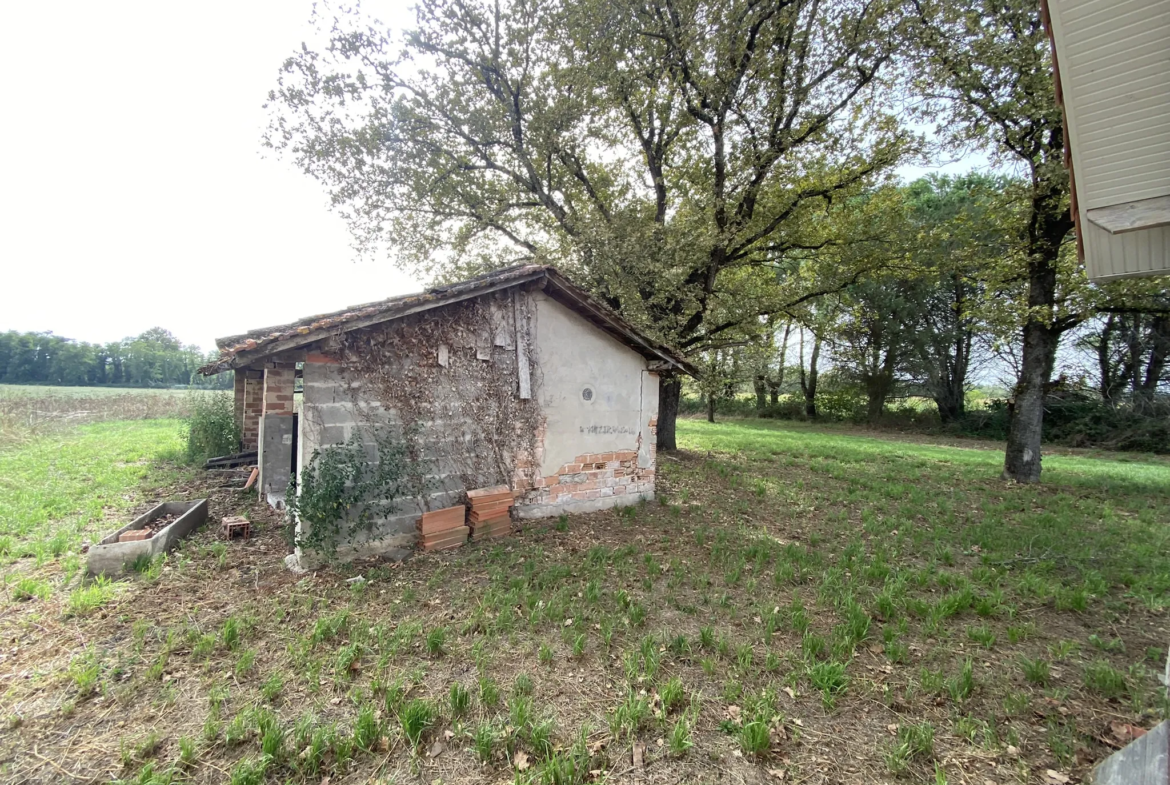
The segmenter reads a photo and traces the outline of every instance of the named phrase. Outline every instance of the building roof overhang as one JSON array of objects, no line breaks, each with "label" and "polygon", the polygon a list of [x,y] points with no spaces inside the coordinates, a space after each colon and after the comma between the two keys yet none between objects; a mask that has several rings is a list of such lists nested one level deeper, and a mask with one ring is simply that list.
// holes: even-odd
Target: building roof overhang
[{"label": "building roof overhang", "polygon": [[209,375],[249,366],[278,354],[292,352],[341,333],[373,326],[498,291],[524,286],[540,288],[550,297],[585,318],[596,327],[648,359],[653,370],[674,371],[696,376],[698,370],[675,350],[645,335],[549,265],[528,264],[496,271],[465,281],[431,288],[421,293],[402,295],[333,312],[308,317],[291,323],[263,328],[217,339],[220,357],[199,369],[200,374]]}]

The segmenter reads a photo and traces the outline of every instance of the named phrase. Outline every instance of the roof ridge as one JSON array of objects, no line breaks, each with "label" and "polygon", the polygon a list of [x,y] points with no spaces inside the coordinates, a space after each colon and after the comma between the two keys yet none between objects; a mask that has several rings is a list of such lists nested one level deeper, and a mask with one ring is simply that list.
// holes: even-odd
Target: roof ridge
[{"label": "roof ridge", "polygon": [[595,299],[551,265],[528,263],[487,272],[475,277],[445,285],[431,287],[419,293],[399,295],[346,309],[311,316],[286,324],[271,326],[217,339],[216,344],[220,351],[218,358],[199,369],[200,374],[209,375],[244,366],[273,354],[313,343],[328,336],[329,332],[357,329],[533,281],[543,279],[546,287],[564,292],[562,305],[588,315],[595,326],[620,338],[630,347],[648,357],[655,357],[694,375],[696,369],[672,349],[647,336],[624,320],[617,312]]}]

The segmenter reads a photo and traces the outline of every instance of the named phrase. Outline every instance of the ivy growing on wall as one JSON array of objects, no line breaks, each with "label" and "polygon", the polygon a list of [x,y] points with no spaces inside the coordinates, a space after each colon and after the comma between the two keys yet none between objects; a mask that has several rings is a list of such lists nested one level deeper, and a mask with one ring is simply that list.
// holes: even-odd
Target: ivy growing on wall
[{"label": "ivy growing on wall", "polygon": [[534,463],[544,420],[534,395],[522,399],[517,392],[521,343],[527,357],[534,357],[525,295],[506,292],[456,303],[383,325],[339,335],[329,351],[341,360],[344,375],[350,380],[356,411],[366,411],[358,399],[380,403],[404,434],[406,454],[414,466],[416,491],[424,508],[429,509],[427,497],[417,486],[425,477],[457,477],[464,489],[512,483],[518,468]]},{"label": "ivy growing on wall", "polygon": [[[377,453],[372,461],[367,453],[366,442],[358,429],[345,443],[314,450],[309,462],[291,482],[286,499],[290,529],[294,545],[330,556],[335,554],[338,545],[352,540],[357,532],[370,530],[377,521],[391,513],[400,500],[413,494],[414,486],[406,444],[388,429],[379,427],[372,430],[372,439]],[[298,532],[296,528],[298,520],[303,524]]]}]

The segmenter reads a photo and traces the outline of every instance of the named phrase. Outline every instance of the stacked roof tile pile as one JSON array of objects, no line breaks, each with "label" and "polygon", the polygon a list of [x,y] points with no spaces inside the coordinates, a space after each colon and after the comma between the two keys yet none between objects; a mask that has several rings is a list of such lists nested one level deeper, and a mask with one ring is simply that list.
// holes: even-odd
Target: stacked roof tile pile
[{"label": "stacked roof tile pile", "polygon": [[448,549],[458,547],[468,540],[469,530],[465,523],[466,508],[462,505],[429,512],[423,514],[418,524],[420,532],[420,545],[425,551]]},{"label": "stacked roof tile pile", "polygon": [[513,492],[505,485],[491,487],[468,491],[468,497],[471,507],[468,517],[468,524],[471,530],[471,539],[476,541],[504,536],[511,532],[511,518],[510,511],[514,501]]}]

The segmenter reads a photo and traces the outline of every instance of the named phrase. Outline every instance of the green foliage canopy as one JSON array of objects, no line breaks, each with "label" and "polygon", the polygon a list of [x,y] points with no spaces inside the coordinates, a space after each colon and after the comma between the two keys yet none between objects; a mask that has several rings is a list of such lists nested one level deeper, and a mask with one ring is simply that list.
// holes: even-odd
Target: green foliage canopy
[{"label": "green foliage canopy", "polygon": [[453,276],[493,268],[519,258],[553,259],[647,331],[687,351],[710,346],[719,335],[821,289],[836,287],[853,272],[826,266],[814,273],[806,269],[807,251],[825,247],[826,207],[866,185],[898,160],[908,142],[885,103],[882,76],[902,43],[901,0],[764,0],[609,2],[437,0],[419,5],[416,27],[397,51],[380,26],[350,12],[337,14],[323,50],[304,48],[287,61],[270,102],[274,117],[266,140],[321,182],[366,248],[386,242],[407,267]]}]

